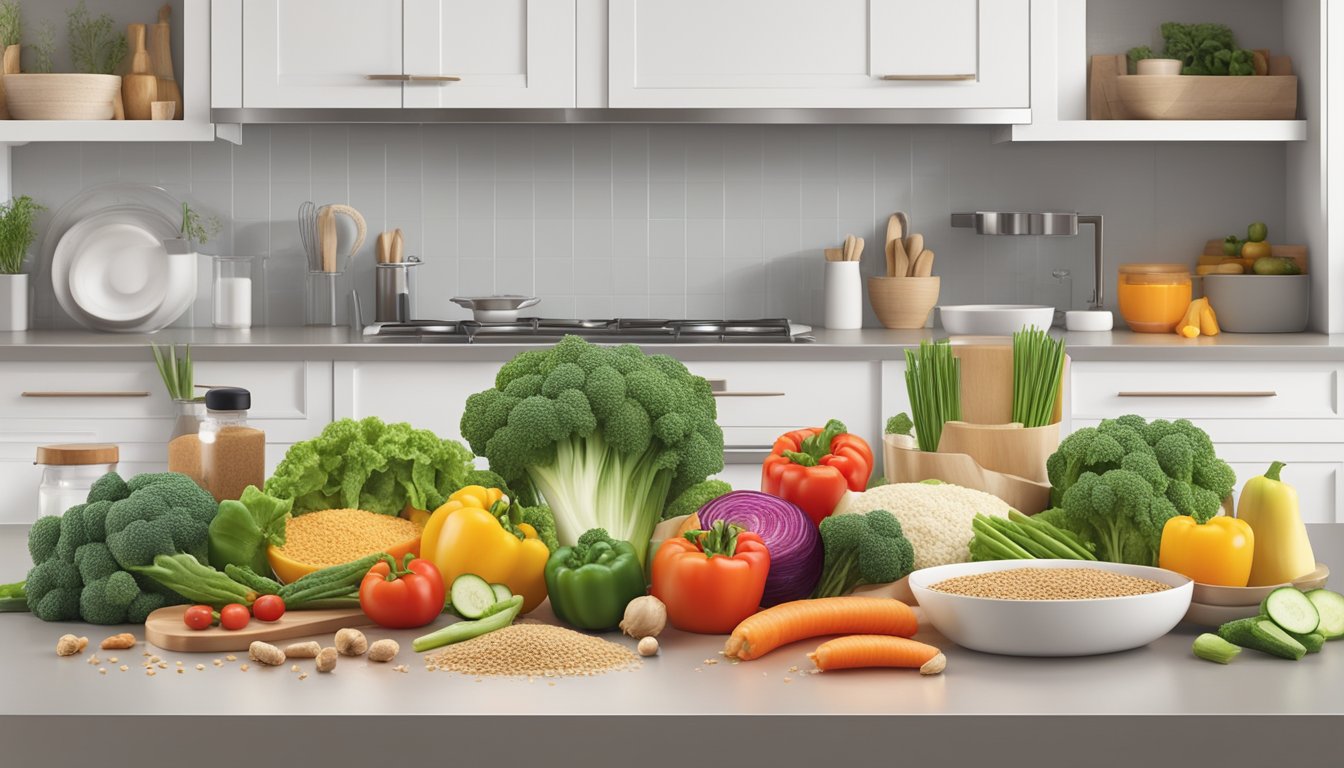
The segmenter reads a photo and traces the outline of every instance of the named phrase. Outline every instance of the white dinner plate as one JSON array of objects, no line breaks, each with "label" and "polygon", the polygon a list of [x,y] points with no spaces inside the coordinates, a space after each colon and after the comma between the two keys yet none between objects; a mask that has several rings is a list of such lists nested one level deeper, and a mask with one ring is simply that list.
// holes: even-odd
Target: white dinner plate
[{"label": "white dinner plate", "polygon": [[92,317],[119,323],[137,322],[148,317],[162,304],[168,288],[167,253],[160,238],[140,224],[114,217],[91,226],[80,233],[71,258],[69,276],[71,295],[76,304]]}]

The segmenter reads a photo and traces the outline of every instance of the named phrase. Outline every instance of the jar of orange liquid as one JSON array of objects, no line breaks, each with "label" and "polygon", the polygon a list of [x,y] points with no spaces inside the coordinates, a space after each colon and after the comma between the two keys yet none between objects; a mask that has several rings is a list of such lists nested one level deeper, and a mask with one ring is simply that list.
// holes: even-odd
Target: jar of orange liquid
[{"label": "jar of orange liquid", "polygon": [[1188,267],[1181,264],[1137,263],[1120,265],[1118,279],[1118,297],[1120,313],[1132,331],[1148,333],[1171,333],[1188,308],[1192,298],[1191,274]]}]

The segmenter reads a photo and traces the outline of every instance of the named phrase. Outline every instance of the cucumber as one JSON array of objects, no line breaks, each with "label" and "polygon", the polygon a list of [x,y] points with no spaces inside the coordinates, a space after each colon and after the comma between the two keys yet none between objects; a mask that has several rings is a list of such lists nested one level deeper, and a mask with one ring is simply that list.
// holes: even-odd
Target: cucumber
[{"label": "cucumber", "polygon": [[1282,587],[1271,592],[1263,601],[1260,608],[1262,613],[1283,629],[1295,634],[1304,635],[1315,631],[1319,623],[1319,614],[1313,603],[1305,594],[1293,587]]},{"label": "cucumber", "polygon": [[1319,653],[1325,642],[1325,637],[1318,632],[1313,632],[1305,634],[1296,633],[1285,630],[1283,631],[1303,646],[1306,650],[1307,654]]},{"label": "cucumber", "polygon": [[1333,640],[1344,636],[1344,595],[1325,589],[1316,589],[1306,593],[1307,598],[1312,602],[1318,612],[1320,620],[1319,625],[1316,631],[1327,640]]},{"label": "cucumber", "polygon": [[1306,648],[1287,634],[1271,620],[1261,616],[1257,616],[1226,623],[1218,628],[1218,636],[1236,645],[1292,660],[1300,660],[1306,653]]},{"label": "cucumber", "polygon": [[478,619],[485,615],[488,609],[497,602],[496,596],[490,584],[475,574],[463,574],[455,579],[450,588],[450,600],[455,612],[464,619]]},{"label": "cucumber", "polygon": [[1192,647],[1192,652],[1196,657],[1221,664],[1227,664],[1243,650],[1238,646],[1225,640],[1217,635],[1209,633],[1203,633],[1196,638]]},{"label": "cucumber", "polygon": [[502,602],[507,600],[513,596],[513,594],[507,585],[496,583],[492,583],[490,586],[495,596],[496,602]]}]

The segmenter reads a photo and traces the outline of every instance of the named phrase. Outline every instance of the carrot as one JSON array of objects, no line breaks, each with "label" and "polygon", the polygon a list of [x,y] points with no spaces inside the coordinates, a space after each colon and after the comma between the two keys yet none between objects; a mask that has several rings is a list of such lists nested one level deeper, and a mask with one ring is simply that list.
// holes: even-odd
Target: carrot
[{"label": "carrot", "polygon": [[852,635],[834,639],[823,643],[812,653],[808,654],[819,670],[825,671],[842,669],[876,667],[917,668],[923,676],[941,673],[946,667],[946,658],[938,648],[908,638],[883,635]]},{"label": "carrot", "polygon": [[852,596],[800,600],[780,604],[757,613],[740,622],[725,644],[725,656],[745,661],[758,658],[786,644],[816,636],[842,634],[873,634],[911,636],[917,631],[918,625],[913,609],[896,599]]}]

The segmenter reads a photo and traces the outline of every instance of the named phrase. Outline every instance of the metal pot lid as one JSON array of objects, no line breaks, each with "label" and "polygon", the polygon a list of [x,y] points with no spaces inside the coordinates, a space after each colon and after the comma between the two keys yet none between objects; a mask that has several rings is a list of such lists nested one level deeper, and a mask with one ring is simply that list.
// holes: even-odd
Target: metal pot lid
[{"label": "metal pot lid", "polygon": [[452,297],[451,301],[463,307],[475,310],[517,310],[539,304],[539,298],[519,295],[496,295],[483,297]]}]

